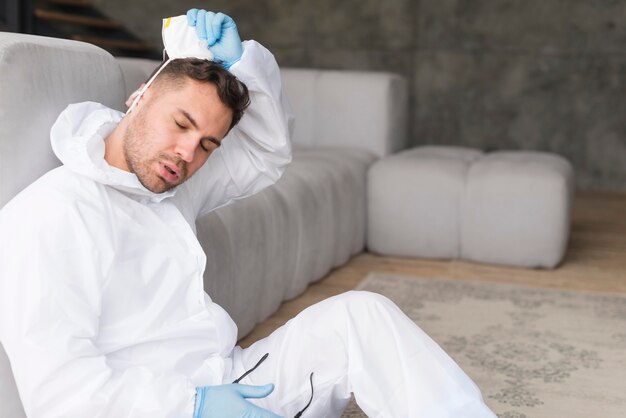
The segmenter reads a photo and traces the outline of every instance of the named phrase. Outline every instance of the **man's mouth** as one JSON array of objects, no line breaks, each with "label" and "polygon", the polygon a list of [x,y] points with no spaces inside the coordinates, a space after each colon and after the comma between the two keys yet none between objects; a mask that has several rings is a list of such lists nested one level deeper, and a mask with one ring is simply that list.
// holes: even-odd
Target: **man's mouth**
[{"label": "man's mouth", "polygon": [[180,174],[180,169],[174,164],[167,162],[160,162],[159,167],[160,175],[167,181],[171,183],[179,182]]}]

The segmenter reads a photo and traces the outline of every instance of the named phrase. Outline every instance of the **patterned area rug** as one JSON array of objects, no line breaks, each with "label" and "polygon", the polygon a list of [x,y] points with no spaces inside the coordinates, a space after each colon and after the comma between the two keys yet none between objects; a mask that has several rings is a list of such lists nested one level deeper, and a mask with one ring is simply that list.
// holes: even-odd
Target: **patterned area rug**
[{"label": "patterned area rug", "polygon": [[[359,289],[380,293],[391,299],[450,355],[480,387],[486,403],[500,418],[553,418],[557,417],[580,418],[598,417],[611,418],[626,417],[626,295],[554,290],[488,283],[475,283],[438,279],[431,279],[376,273],[370,275],[359,285]],[[365,417],[353,400],[342,417],[354,418]]]}]

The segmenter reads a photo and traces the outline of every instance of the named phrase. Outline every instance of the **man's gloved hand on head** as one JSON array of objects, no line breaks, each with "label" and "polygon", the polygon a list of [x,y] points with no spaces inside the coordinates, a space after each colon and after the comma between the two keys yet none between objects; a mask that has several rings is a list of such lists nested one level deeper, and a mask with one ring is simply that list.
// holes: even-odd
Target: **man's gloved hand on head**
[{"label": "man's gloved hand on head", "polygon": [[274,385],[270,384],[262,386],[255,386],[239,384],[227,384],[225,385],[200,387],[196,389],[196,404],[193,418],[281,418],[281,417],[269,411],[259,407],[246,400],[245,398],[263,398],[269,395],[274,389]]},{"label": "man's gloved hand on head", "polygon": [[227,69],[240,59],[243,53],[243,46],[234,21],[231,17],[220,12],[216,13],[200,9],[190,9],[187,13],[188,22],[190,26],[195,27],[197,36],[201,40],[207,40],[209,49],[213,54],[216,61],[220,61]]}]

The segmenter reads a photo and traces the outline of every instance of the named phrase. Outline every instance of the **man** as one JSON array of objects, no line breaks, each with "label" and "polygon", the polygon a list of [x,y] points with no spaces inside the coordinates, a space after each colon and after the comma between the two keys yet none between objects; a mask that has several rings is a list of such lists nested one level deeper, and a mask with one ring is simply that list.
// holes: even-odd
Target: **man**
[{"label": "man", "polygon": [[236,346],[236,328],[229,315],[203,291],[203,271],[206,259],[195,236],[195,217],[274,184],[290,160],[289,121],[276,63],[270,53],[255,41],[241,42],[234,23],[228,16],[192,9],[186,18],[220,64],[192,58],[171,60],[136,95],[126,116],[95,103],[72,104],[61,114],[51,131],[52,146],[63,165],[40,178],[4,207],[0,219],[0,340],[8,354],[26,414],[34,418],[136,417],[205,418],[300,416],[340,416],[352,392],[368,416],[399,417],[493,417],[475,385],[429,337],[384,297],[366,292],[349,292],[310,307],[267,338],[244,350]]}]

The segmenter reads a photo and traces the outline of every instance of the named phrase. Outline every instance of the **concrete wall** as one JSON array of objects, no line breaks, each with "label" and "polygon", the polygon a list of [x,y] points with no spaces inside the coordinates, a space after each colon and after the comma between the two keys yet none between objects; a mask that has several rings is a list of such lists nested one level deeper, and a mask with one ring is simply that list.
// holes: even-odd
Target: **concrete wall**
[{"label": "concrete wall", "polygon": [[[255,38],[273,51],[279,63],[284,66],[390,71],[402,74],[410,80],[411,102],[409,131],[415,143],[457,144],[485,149],[536,149],[556,152],[568,158],[575,166],[579,186],[585,188],[626,190],[626,0],[344,0],[340,1],[270,0],[259,2],[236,0],[215,0],[205,4],[206,8],[225,11],[236,19],[243,38]],[[179,14],[202,3],[197,1],[137,0],[94,0],[105,12],[127,23],[141,37],[160,44],[160,17]]]}]

